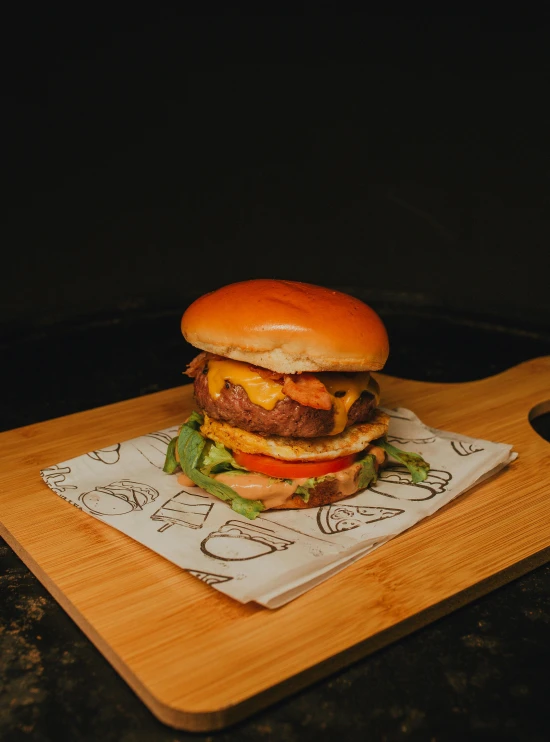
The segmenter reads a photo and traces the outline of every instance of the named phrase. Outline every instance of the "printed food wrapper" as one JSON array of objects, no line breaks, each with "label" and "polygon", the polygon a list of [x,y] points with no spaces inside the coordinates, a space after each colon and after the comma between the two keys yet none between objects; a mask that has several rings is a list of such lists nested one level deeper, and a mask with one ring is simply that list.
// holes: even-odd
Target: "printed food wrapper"
[{"label": "printed food wrapper", "polygon": [[51,490],[85,513],[119,530],[240,603],[254,601],[270,609],[282,606],[393,538],[483,480],[495,474],[518,456],[510,445],[481,440],[425,426],[410,409],[382,409],[391,417],[387,440],[402,449],[419,453],[431,466],[427,479],[414,485],[407,469],[392,459],[380,470],[377,482],[361,492],[331,505],[300,510],[266,511],[252,521],[234,512],[229,506],[198,487],[181,486],[176,475],[162,472],[169,441],[179,432],[176,426],[102,448],[44,469],[40,474]]}]

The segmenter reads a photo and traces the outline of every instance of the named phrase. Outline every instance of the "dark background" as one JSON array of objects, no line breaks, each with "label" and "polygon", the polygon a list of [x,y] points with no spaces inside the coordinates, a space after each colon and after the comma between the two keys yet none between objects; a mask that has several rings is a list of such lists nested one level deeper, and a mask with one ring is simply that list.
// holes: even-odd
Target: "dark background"
[{"label": "dark background", "polygon": [[[149,8],[20,4],[2,13],[3,193],[0,218],[1,275],[0,340],[2,399],[0,431],[182,384],[181,371],[195,352],[180,335],[180,315],[193,297],[227,282],[256,277],[291,278],[341,288],[368,300],[380,313],[390,333],[389,374],[428,381],[464,381],[485,377],[550,351],[550,293],[548,289],[550,229],[549,17],[519,8],[477,15],[400,12],[394,3],[385,13],[361,9],[366,4],[294,3],[291,10],[234,3],[201,3],[201,12],[154,3]],[[548,738],[546,695],[549,662],[550,566],[544,566],[224,732],[206,735],[176,732],[158,722],[9,547],[0,538],[0,736],[3,742],[193,740],[413,740],[542,742]],[[549,441],[550,414],[532,424]]]},{"label": "dark background", "polygon": [[253,277],[292,278],[353,290],[374,303],[393,302],[475,312],[511,322],[550,325],[550,294],[546,270],[550,240],[550,147],[548,105],[550,67],[548,15],[523,12],[467,15],[365,10],[358,4],[314,3],[267,11],[251,3],[201,4],[201,12],[156,3],[146,8],[104,9],[82,3],[52,10],[44,5],[10,10],[4,21],[4,173],[7,187],[1,222],[3,253],[1,330],[7,334],[89,317],[126,318],[137,312],[180,310],[197,294],[228,282]]}]

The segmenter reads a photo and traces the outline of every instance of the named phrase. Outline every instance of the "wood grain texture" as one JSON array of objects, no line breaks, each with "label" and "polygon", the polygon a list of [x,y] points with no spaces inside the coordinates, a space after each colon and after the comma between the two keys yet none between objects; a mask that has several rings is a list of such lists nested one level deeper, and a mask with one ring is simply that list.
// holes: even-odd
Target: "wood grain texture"
[{"label": "wood grain texture", "polygon": [[133,540],[64,502],[42,482],[38,470],[88,451],[181,422],[192,404],[190,385],[9,431],[0,435],[0,533],[158,718],[176,728],[207,731],[224,727],[420,627],[550,559],[550,445],[533,430],[528,419],[531,409],[550,410],[550,357],[543,356],[485,380],[456,384],[436,384],[406,380],[378,374],[384,407],[408,406],[428,425],[472,436],[512,444],[520,457],[499,474],[461,496],[399,536],[299,598],[276,610],[241,604],[221,594]]}]

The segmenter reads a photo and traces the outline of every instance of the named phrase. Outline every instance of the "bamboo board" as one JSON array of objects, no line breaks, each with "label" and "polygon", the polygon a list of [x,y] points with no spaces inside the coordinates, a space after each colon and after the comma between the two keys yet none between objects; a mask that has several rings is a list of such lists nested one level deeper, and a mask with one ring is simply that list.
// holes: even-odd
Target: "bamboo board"
[{"label": "bamboo board", "polygon": [[529,418],[550,410],[550,356],[529,361],[503,373],[480,381],[457,384],[423,383],[378,374],[384,407],[408,406],[428,425],[472,436],[512,444],[520,456],[507,469],[460,497],[393,540],[282,608],[270,611],[254,604],[242,605],[216,591],[130,538],[67,504],[43,483],[38,470],[71,457],[181,422],[191,406],[191,386],[185,386],[9,431],[0,435],[0,533],[150,709],[161,721],[176,728],[202,732],[223,728],[395,640],[550,559],[550,445],[531,428]]}]

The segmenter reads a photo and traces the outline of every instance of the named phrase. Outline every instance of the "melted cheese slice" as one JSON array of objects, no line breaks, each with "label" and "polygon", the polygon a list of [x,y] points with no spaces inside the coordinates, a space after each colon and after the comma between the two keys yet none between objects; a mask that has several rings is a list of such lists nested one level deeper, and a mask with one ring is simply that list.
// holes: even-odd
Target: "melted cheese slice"
[{"label": "melted cheese slice", "polygon": [[267,410],[272,410],[278,401],[283,400],[286,396],[282,391],[282,384],[269,379],[264,379],[246,364],[236,360],[208,360],[208,386],[211,397],[215,399],[220,395],[226,381],[242,386],[251,401]]},{"label": "melted cheese slice", "polygon": [[[282,384],[259,375],[246,364],[238,361],[213,359],[208,362],[208,386],[210,395],[215,399],[220,395],[226,381],[243,388],[252,402],[267,410],[272,410],[279,401],[283,400],[286,396],[282,391]],[[323,372],[316,375],[325,385],[331,397],[335,413],[334,427],[330,435],[337,435],[345,429],[350,408],[364,391],[369,391],[375,398],[377,406],[379,402],[380,392],[378,384],[367,372],[353,374]]]},{"label": "melted cheese slice", "polygon": [[318,376],[325,385],[331,397],[335,411],[334,427],[330,435],[336,435],[343,431],[347,425],[348,413],[351,407],[364,391],[368,391],[375,396],[377,405],[379,400],[379,390],[377,382],[367,372],[352,374],[332,373],[324,372]]}]

